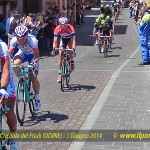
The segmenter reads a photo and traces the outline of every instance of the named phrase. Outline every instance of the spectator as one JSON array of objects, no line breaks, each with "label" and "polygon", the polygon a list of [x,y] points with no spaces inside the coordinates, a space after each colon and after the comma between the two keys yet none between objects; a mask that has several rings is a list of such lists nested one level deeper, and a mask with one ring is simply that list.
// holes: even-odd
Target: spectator
[{"label": "spectator", "polygon": [[10,40],[8,34],[10,29],[10,25],[12,21],[14,18],[14,13],[11,11],[8,16],[7,20],[6,21],[6,35],[8,38],[9,39],[5,42],[8,44],[9,47],[9,45]]},{"label": "spectator", "polygon": [[65,5],[64,7],[63,5],[62,16],[67,18],[67,8],[66,10]]},{"label": "spectator", "polygon": [[0,17],[0,39],[4,41],[4,42],[8,41],[6,39],[6,28],[3,22],[3,17]]}]

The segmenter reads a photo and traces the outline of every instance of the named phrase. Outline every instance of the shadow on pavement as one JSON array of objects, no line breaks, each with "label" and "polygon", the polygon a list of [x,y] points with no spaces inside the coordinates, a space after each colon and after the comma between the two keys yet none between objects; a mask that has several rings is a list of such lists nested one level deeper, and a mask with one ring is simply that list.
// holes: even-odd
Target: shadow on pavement
[{"label": "shadow on pavement", "polygon": [[36,116],[34,116],[28,117],[28,120],[24,122],[24,125],[22,125],[27,127],[28,126],[32,126],[41,122],[41,121],[45,121],[49,118],[55,122],[53,123],[59,123],[61,121],[69,119],[68,116],[68,115],[53,113],[52,113],[49,111],[40,111],[42,112],[38,112]]},{"label": "shadow on pavement", "polygon": [[115,25],[114,35],[125,34],[126,34],[126,32],[128,25]]},{"label": "shadow on pavement", "polygon": [[72,90],[70,91],[75,91],[82,90],[89,91],[96,88],[95,86],[85,85],[75,84],[71,84],[70,87],[69,91]]},{"label": "shadow on pavement", "polygon": [[112,49],[122,49],[122,47],[112,47]]},{"label": "shadow on pavement", "polygon": [[120,55],[109,55],[109,57],[120,57]]}]

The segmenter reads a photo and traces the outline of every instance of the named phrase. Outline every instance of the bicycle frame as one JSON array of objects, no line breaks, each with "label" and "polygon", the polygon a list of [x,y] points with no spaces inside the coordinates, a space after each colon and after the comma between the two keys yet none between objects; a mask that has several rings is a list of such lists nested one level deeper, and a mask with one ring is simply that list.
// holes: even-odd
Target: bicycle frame
[{"label": "bicycle frame", "polygon": [[[17,90],[17,95],[16,108],[16,112],[18,121],[22,127],[25,118],[26,108],[26,104],[28,101],[29,105],[30,113],[31,113],[33,117],[35,114],[34,106],[34,102],[32,101],[36,100],[34,98],[34,93],[32,93],[30,89],[31,81],[31,76],[30,78],[31,72],[35,78],[36,76],[36,75],[32,65],[25,66],[17,65],[12,67],[16,68],[20,68],[19,80]],[[20,104],[23,104],[23,108],[19,109]],[[25,69],[27,68],[28,70]],[[20,95],[21,93],[21,97]],[[24,113],[21,113],[22,112]],[[20,115],[21,114],[23,115]]]},{"label": "bicycle frame", "polygon": [[65,85],[64,81],[66,80],[66,84],[68,88],[69,87],[70,73],[70,57],[68,53],[68,51],[70,51],[74,52],[74,50],[72,49],[61,49],[57,48],[54,50],[59,50],[63,51],[62,63],[61,68],[61,90],[64,91],[64,83]]},{"label": "bicycle frame", "polygon": [[[26,102],[30,102],[30,94],[29,87],[28,87],[30,82],[31,82],[29,70],[33,69],[33,66],[29,65],[27,67],[23,66],[12,66],[15,67],[19,67],[21,70],[19,77],[19,79],[22,79],[24,84],[25,89],[24,92],[24,97],[26,101]],[[32,72],[34,76],[35,78],[36,76],[36,75],[34,71]],[[27,71],[25,71],[25,67],[26,68],[30,69]],[[21,85],[19,84],[18,83],[18,88],[21,88],[19,86]],[[17,95],[19,94],[18,92]]]}]

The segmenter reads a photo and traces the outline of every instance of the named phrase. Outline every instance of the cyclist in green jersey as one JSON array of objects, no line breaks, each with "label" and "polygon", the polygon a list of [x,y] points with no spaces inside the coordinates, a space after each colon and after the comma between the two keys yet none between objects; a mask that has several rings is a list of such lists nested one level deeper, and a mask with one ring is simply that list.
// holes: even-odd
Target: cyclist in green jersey
[{"label": "cyclist in green jersey", "polygon": [[[102,19],[101,23],[100,32],[100,36],[106,36],[110,36],[109,27],[109,26],[104,19],[103,21]],[[105,38],[101,37],[102,45],[101,53],[102,52],[104,51],[104,45],[103,47],[104,43],[104,39]]]}]

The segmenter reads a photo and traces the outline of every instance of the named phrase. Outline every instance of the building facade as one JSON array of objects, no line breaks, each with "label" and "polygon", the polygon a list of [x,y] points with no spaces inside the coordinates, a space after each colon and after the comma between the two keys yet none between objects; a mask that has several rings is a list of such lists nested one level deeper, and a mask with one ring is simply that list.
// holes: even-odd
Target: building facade
[{"label": "building facade", "polygon": [[63,10],[63,5],[67,10],[67,16],[72,23],[75,23],[76,21],[76,5],[75,5],[79,0],[0,0],[0,16],[2,16],[7,17],[9,12],[15,10],[20,11],[18,12],[22,15],[24,14],[28,15],[30,13],[36,13],[44,11],[49,8],[51,7],[52,9],[54,6],[58,6],[60,14]]}]

